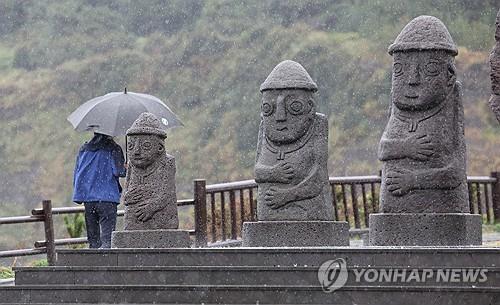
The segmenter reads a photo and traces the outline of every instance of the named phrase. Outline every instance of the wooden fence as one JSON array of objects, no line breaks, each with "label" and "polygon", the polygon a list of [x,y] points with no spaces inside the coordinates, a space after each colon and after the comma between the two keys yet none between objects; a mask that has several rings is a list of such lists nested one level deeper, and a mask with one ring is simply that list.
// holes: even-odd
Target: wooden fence
[{"label": "wooden fence", "polygon": [[[194,180],[193,199],[178,200],[177,206],[194,206],[194,229],[189,232],[194,238],[194,246],[199,247],[205,247],[217,243],[241,238],[241,229],[244,221],[256,221],[256,208],[257,186],[254,180],[249,180],[209,185],[203,180]],[[355,176],[353,177],[329,177],[331,189],[335,220],[348,221],[351,229],[360,229],[367,228],[370,214],[378,211],[381,176]],[[0,251],[0,258],[41,254],[46,253],[49,265],[54,264],[56,246],[87,243],[86,237],[78,238],[54,239],[54,215],[84,213],[84,207],[74,207],[52,208],[50,200],[44,200],[42,209],[33,209],[30,216],[24,216],[0,218],[0,225],[36,222],[44,222],[45,241],[34,241],[34,248]],[[474,214],[481,214],[485,223],[493,223],[500,218],[500,173],[495,172],[488,176],[472,176],[468,177],[470,212]],[[124,216],[124,211],[119,209],[118,216]]]}]

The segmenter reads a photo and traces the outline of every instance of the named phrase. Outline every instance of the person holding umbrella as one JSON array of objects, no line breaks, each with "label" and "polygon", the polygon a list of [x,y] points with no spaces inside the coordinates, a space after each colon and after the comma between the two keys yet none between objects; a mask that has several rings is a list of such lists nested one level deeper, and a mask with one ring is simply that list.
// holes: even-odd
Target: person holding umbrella
[{"label": "person holding umbrella", "polygon": [[122,149],[111,137],[123,136],[141,114],[145,112],[152,113],[159,118],[161,124],[160,128],[167,129],[183,126],[182,122],[170,108],[158,98],[149,94],[130,92],[126,89],[122,92],[113,92],[91,99],[80,106],[72,113],[67,118],[77,132],[94,131],[94,136],[91,141],[83,145],[78,155],[74,175],[74,189],[73,202],[84,203],[85,210],[88,240],[91,248],[110,248],[111,242],[111,233],[115,229],[117,205],[120,201],[121,186],[118,181],[118,177],[125,177],[125,167]]},{"label": "person holding umbrella", "polygon": [[84,204],[85,208],[85,219],[89,248],[111,248],[111,234],[115,230],[117,214],[117,205],[119,204],[122,189],[119,181],[119,177],[125,177],[126,171],[123,152],[120,146],[110,136],[96,132],[91,140],[83,145],[79,151],[75,166],[73,184],[74,189],[73,196],[73,201],[79,204]]}]

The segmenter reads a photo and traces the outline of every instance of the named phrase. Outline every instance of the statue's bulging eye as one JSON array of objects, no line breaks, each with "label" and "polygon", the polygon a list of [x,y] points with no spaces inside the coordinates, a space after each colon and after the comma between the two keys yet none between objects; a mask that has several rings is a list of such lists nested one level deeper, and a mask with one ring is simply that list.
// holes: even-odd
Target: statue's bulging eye
[{"label": "statue's bulging eye", "polygon": [[132,150],[134,148],[134,144],[136,143],[132,142],[128,142],[127,146],[128,150]]},{"label": "statue's bulging eye", "polygon": [[268,116],[272,114],[273,112],[273,107],[270,103],[266,102],[265,101],[262,105],[262,111],[263,115]]},{"label": "statue's bulging eye", "polygon": [[393,72],[395,76],[399,76],[403,74],[403,65],[400,63],[394,63],[393,68]]},{"label": "statue's bulging eye", "polygon": [[426,75],[431,76],[435,76],[439,74],[439,67],[438,63],[434,62],[430,62],[425,65],[425,70],[424,70]]},{"label": "statue's bulging eye", "polygon": [[142,145],[143,148],[146,149],[151,149],[152,147],[152,143],[150,142],[144,142]]},{"label": "statue's bulging eye", "polygon": [[302,101],[298,100],[293,100],[289,105],[289,111],[290,113],[295,115],[300,114],[303,112],[304,108],[304,104]]}]

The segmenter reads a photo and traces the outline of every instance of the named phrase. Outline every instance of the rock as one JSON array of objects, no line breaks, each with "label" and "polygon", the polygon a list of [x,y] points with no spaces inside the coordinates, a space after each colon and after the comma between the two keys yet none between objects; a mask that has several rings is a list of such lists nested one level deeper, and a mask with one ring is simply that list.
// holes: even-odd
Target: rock
[{"label": "rock", "polygon": [[[291,238],[311,234],[310,239],[314,245],[348,245],[348,235],[345,223],[333,222],[333,209],[327,168],[328,148],[328,122],[325,116],[315,111],[314,93],[318,89],[307,72],[299,63],[287,59],[276,66],[261,86],[262,98],[261,122],[259,131],[255,169],[255,179],[258,185],[257,215],[259,222],[245,223],[243,245],[250,246],[285,246],[304,245],[304,241],[298,241]],[[333,240],[322,235],[331,235],[331,232],[337,232],[342,238]],[[264,237],[268,241],[265,245],[259,242]],[[318,232],[315,228],[322,228]]]},{"label": "rock", "polygon": [[[379,214],[370,215],[370,244],[375,245],[396,245],[426,245],[426,238],[412,239],[410,235],[418,229],[420,236],[427,234],[429,245],[481,244],[481,239],[461,238],[437,240],[429,237],[436,234],[435,229],[439,228],[438,224],[424,228],[418,223],[418,219],[427,219],[425,214],[431,214],[430,218],[444,220],[448,229],[450,221],[458,221],[468,224],[463,233],[475,237],[479,234],[469,234],[471,230],[481,230],[480,220],[460,221],[460,217],[465,218],[476,218],[481,216],[468,214],[469,210],[466,174],[466,153],[463,122],[463,107],[461,98],[460,85],[456,80],[456,71],[453,57],[457,55],[457,49],[447,29],[439,19],[431,16],[420,16],[411,21],[402,31],[389,48],[389,52],[393,57],[392,98],[390,118],[379,145],[379,158],[383,164]],[[394,219],[394,214],[399,217],[399,226],[386,227],[387,222]],[[454,214],[451,220],[443,219],[447,214]],[[442,214],[439,218],[433,217],[435,213]],[[399,238],[391,238],[391,233]]]},{"label": "rock", "polygon": [[496,23],[496,28],[495,37],[496,43],[490,55],[490,63],[491,71],[490,75],[491,79],[492,93],[489,102],[491,108],[496,116],[496,117],[500,124],[500,9],[497,14]]},{"label": "rock", "polygon": [[[125,222],[123,231],[113,233],[112,242],[113,247],[142,247],[146,244],[153,248],[174,244],[171,240],[179,241],[181,246],[189,245],[189,236],[187,231],[173,232],[175,238],[167,237],[169,230],[177,231],[179,223],[178,219],[175,180],[176,167],[174,157],[166,153],[164,143],[167,134],[161,127],[160,121],[152,113],[143,113],[127,132],[127,150],[129,165],[127,172],[125,187],[121,199],[125,206]],[[164,240],[169,240],[167,244]]]}]

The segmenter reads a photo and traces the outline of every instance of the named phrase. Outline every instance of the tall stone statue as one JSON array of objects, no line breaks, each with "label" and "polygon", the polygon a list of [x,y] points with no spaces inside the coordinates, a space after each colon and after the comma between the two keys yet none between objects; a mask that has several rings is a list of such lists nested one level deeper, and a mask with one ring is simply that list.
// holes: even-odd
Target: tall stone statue
[{"label": "tall stone statue", "polygon": [[392,99],[390,117],[379,146],[379,158],[383,164],[379,214],[370,215],[370,244],[375,245],[469,245],[481,243],[481,221],[478,215],[469,215],[463,119],[463,107],[461,99],[460,85],[456,80],[456,71],[453,58],[458,54],[457,48],[444,24],[437,18],[430,16],[421,16],[411,20],[388,49],[393,58],[392,85]]},{"label": "tall stone statue", "polygon": [[317,91],[317,86],[303,67],[297,62],[286,60],[277,65],[259,88],[262,93],[261,120],[259,131],[255,169],[255,180],[258,185],[257,217],[259,221],[255,223],[245,223],[243,244],[247,246],[271,246],[344,245],[348,244],[346,222],[333,222],[333,209],[327,168],[328,150],[328,122],[324,115],[317,112],[313,94]]},{"label": "tall stone statue", "polygon": [[179,224],[178,219],[175,180],[175,174],[176,170],[174,157],[166,153],[164,141],[167,136],[166,132],[161,128],[161,124],[157,117],[150,113],[142,113],[127,132],[127,145],[128,167],[125,186],[121,200],[125,206],[125,218],[124,231],[114,231],[112,241],[113,247],[121,248],[125,247],[156,248],[180,246],[189,247],[189,236],[187,231],[177,230]]},{"label": "tall stone statue", "polygon": [[496,26],[495,37],[496,43],[490,55],[490,61],[491,73],[490,75],[491,79],[492,93],[489,101],[491,108],[496,116],[496,117],[500,124],[500,11],[499,9],[496,19]]}]

